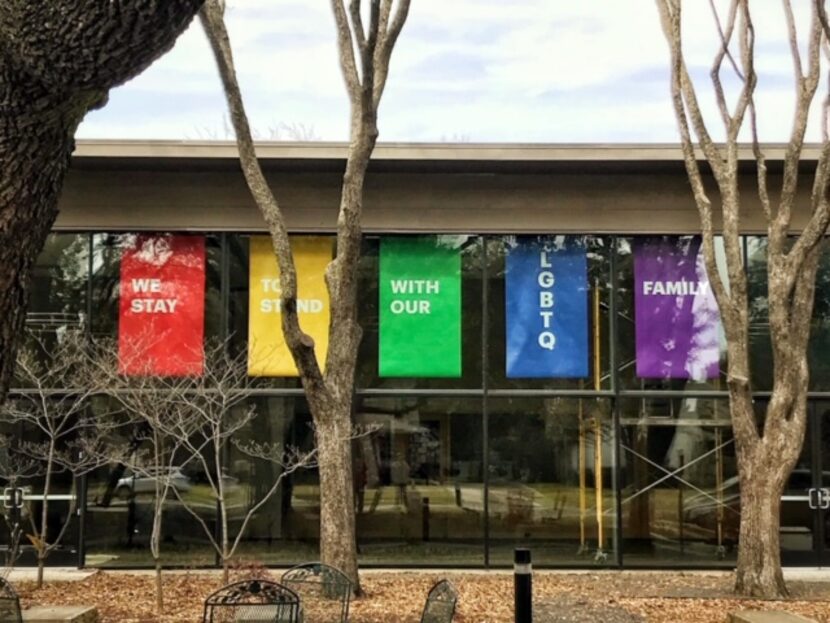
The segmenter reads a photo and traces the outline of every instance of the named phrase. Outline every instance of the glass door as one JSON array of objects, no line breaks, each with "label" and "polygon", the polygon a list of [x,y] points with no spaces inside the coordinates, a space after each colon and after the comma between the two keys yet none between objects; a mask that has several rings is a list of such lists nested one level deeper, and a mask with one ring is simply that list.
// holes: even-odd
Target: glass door
[{"label": "glass door", "polygon": [[830,401],[821,401],[814,404],[814,413],[817,431],[814,435],[814,446],[817,452],[816,463],[816,475],[817,487],[812,496],[812,502],[815,507],[817,529],[816,529],[818,548],[818,564],[823,567],[830,566]]},{"label": "glass door", "polygon": [[830,402],[818,402],[809,406],[809,420],[801,455],[789,478],[781,503],[780,539],[782,552],[782,564],[786,566],[817,566],[830,563],[830,556],[825,555],[827,534],[825,527],[830,505]]}]

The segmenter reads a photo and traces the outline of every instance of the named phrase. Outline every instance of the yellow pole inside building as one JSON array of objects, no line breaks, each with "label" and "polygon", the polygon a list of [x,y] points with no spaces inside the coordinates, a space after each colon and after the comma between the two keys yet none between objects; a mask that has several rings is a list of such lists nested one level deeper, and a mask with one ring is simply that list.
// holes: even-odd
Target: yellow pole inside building
[{"label": "yellow pole inside building", "polygon": [[585,427],[583,419],[583,401],[580,397],[578,404],[578,465],[579,487],[579,510],[580,544],[579,553],[585,552],[586,547],[586,519],[587,511],[586,488],[586,442]]}]

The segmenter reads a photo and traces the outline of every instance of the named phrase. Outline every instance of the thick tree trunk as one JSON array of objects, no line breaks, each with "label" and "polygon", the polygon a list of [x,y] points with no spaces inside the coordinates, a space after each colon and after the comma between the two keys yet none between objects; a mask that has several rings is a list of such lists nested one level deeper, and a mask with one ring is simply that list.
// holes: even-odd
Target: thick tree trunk
[{"label": "thick tree trunk", "polygon": [[781,570],[779,529],[780,525],[780,505],[786,479],[790,469],[784,462],[756,461],[744,460],[740,469],[741,506],[740,541],[735,587],[737,593],[745,596],[767,598],[782,598],[788,595]]},{"label": "thick tree trunk", "polygon": [[[57,215],[57,202],[74,143],[72,137],[75,127],[51,128],[33,122],[22,115],[17,119],[0,117],[0,402],[5,395],[12,377],[16,355],[17,340],[23,329],[30,282],[30,271],[45,241]],[[21,111],[32,104],[22,97],[13,104]],[[13,133],[9,127],[15,123],[20,124]],[[4,140],[4,136],[15,136],[10,140]]]},{"label": "thick tree trunk", "polygon": [[356,547],[355,513],[351,453],[351,404],[347,403],[334,407],[324,407],[324,411],[315,414],[316,428],[315,432],[318,451],[318,466],[320,485],[320,556],[322,562],[340,569],[353,581],[356,594],[360,594]]},{"label": "thick tree trunk", "polygon": [[202,0],[124,0],[120,2],[80,2],[76,0],[3,0],[0,16],[0,403],[4,400],[13,372],[17,339],[23,325],[29,285],[29,272],[58,213],[57,203],[74,145],[74,133],[87,111],[105,104],[109,89],[135,76],[173,45],[202,4]]},{"label": "thick tree trunk", "polygon": [[[740,488],[741,511],[738,558],[736,571],[735,592],[743,596],[769,599],[782,598],[788,595],[781,568],[780,547],[780,503],[790,474],[800,455],[806,426],[806,355],[802,355],[800,368],[804,371],[793,386],[778,379],[764,419],[762,437],[741,426],[734,426]],[[733,389],[730,396],[733,425],[754,420],[753,406],[746,391],[737,391]],[[796,397],[793,401],[780,400],[785,392]]]},{"label": "thick tree trunk", "polygon": [[252,194],[269,228],[280,271],[283,333],[297,365],[316,428],[321,501],[320,548],[322,562],[342,569],[353,582],[355,593],[360,593],[357,559],[351,453],[351,407],[357,352],[362,332],[356,317],[357,273],[361,244],[361,216],[364,181],[368,164],[378,136],[377,111],[386,80],[392,51],[407,17],[410,1],[389,2],[371,2],[368,30],[364,26],[359,3],[350,3],[348,16],[342,0],[332,2],[337,31],[341,67],[349,95],[351,110],[351,141],[338,214],[336,258],[326,270],[326,281],[330,297],[329,349],[324,367],[316,357],[313,339],[301,330],[296,306],[297,282],[287,229],[281,210],[260,168],[234,68],[230,43],[223,19],[224,2],[208,0],[201,15],[222,79],[237,139],[243,172]]}]

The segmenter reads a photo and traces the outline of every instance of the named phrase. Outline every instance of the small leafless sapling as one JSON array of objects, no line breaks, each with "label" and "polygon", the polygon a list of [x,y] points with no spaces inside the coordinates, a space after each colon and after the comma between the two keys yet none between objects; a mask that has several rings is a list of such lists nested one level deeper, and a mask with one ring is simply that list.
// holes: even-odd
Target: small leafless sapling
[{"label": "small leafless sapling", "polygon": [[[77,502],[74,487],[77,478],[97,468],[102,464],[101,449],[107,444],[112,432],[119,424],[106,413],[99,413],[92,417],[89,411],[91,397],[101,389],[96,380],[88,376],[87,354],[82,331],[71,331],[60,335],[55,344],[48,344],[41,334],[31,332],[25,346],[18,351],[16,373],[22,388],[0,408],[0,416],[7,425],[18,426],[20,434],[9,450],[17,456],[16,460],[36,462],[42,481],[42,492],[24,497],[26,501],[40,503],[39,515],[29,512],[30,532],[26,535],[36,552],[38,569],[37,586],[42,587],[45,562],[49,555],[60,546],[75,513]],[[56,477],[60,474],[69,474],[72,483],[68,510],[56,531],[50,530],[49,513]]]}]

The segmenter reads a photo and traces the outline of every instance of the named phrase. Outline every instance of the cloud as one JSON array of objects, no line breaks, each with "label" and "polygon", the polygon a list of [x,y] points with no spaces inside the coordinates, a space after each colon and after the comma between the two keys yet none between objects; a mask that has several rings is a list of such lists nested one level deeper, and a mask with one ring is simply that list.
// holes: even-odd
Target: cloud
[{"label": "cloud", "polygon": [[[501,0],[416,0],[395,52],[380,117],[381,140],[428,141],[461,134],[477,141],[538,142],[641,142],[678,140],[669,94],[669,56],[653,0],[558,2],[539,0],[508,2]],[[348,140],[348,104],[339,67],[333,20],[327,3],[292,0],[239,0],[230,3],[228,22],[245,99],[254,127],[269,128],[284,123],[302,123],[325,140]],[[221,135],[226,110],[213,60],[198,23],[181,37],[174,50],[133,81],[114,91],[107,108],[91,113],[78,132],[81,137],[116,138],[192,138],[195,128],[216,128]],[[765,3],[753,5],[757,37],[758,103],[763,140],[784,140],[792,117],[792,68],[780,6]],[[707,74],[719,44],[708,2],[684,3],[684,49],[707,112],[716,113]],[[733,94],[739,83],[725,66],[724,81]]]}]

